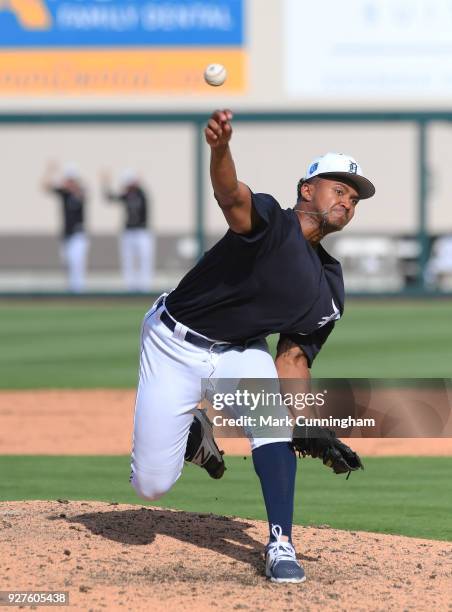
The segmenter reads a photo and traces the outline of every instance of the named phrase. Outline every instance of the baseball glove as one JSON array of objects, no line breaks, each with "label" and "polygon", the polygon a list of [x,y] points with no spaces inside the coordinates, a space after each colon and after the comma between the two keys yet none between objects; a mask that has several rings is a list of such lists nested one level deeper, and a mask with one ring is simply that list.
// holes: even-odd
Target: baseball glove
[{"label": "baseball glove", "polygon": [[298,425],[294,429],[292,443],[294,450],[304,457],[308,455],[314,458],[319,458],[323,460],[323,464],[333,469],[334,473],[339,474],[348,472],[347,479],[349,478],[351,472],[360,469],[365,469],[358,454],[338,439],[334,431],[327,428],[314,426]]}]

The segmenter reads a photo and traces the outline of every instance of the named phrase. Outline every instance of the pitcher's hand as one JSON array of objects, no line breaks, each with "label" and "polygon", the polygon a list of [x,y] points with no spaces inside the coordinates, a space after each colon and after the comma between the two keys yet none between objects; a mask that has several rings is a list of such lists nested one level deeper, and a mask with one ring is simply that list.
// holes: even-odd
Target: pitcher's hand
[{"label": "pitcher's hand", "polygon": [[217,110],[213,112],[209,120],[205,129],[205,134],[206,140],[210,147],[214,148],[226,145],[229,143],[232,135],[232,127],[231,122],[233,115],[231,111],[227,109],[223,110]]}]

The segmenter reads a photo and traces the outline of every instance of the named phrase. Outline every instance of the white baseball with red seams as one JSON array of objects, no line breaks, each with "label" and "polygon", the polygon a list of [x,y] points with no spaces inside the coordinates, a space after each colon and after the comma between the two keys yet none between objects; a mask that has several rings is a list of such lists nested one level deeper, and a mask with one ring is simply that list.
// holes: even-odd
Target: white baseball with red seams
[{"label": "white baseball with red seams", "polygon": [[221,64],[215,64],[215,63],[207,66],[204,72],[204,78],[207,83],[212,86],[221,86],[225,81],[227,77],[227,72],[225,67]]}]

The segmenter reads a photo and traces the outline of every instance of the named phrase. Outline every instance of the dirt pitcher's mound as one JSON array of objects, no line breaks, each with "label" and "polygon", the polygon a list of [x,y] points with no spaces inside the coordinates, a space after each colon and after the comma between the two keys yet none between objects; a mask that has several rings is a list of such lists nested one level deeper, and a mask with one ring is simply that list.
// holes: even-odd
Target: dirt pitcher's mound
[{"label": "dirt pitcher's mound", "polygon": [[63,590],[69,592],[71,608],[82,610],[156,610],[168,612],[191,608],[199,610],[389,610],[447,610],[451,574],[452,545],[448,543],[376,534],[349,532],[320,528],[295,527],[294,538],[308,577],[307,583],[299,585],[273,585],[263,578],[262,550],[267,536],[267,526],[263,522],[129,505],[61,501],[57,502],[7,502],[0,504],[0,590]]}]

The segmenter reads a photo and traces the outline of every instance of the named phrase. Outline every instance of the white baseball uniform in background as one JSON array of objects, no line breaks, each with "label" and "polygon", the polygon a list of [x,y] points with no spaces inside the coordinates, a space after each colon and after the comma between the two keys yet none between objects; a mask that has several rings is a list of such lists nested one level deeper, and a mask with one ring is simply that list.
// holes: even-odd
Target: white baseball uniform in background
[{"label": "white baseball uniform in background", "polygon": [[108,188],[104,186],[104,196],[108,201],[121,203],[124,208],[124,228],[119,238],[119,251],[123,280],[127,290],[133,292],[146,292],[150,291],[153,281],[155,257],[155,241],[153,233],[149,228],[149,199],[139,181],[137,174],[129,168],[122,173],[120,181],[121,188],[119,192],[115,193]]},{"label": "white baseball uniform in background", "polygon": [[137,228],[135,229],[125,229],[119,237],[119,243],[121,267],[124,282],[128,291],[149,291],[152,285],[155,265],[155,239],[153,234],[147,228]]},{"label": "white baseball uniform in background", "polygon": [[50,191],[59,196],[61,202],[62,222],[62,240],[60,248],[60,258],[66,270],[69,292],[78,293],[84,291],[88,249],[88,240],[84,228],[84,210],[86,198],[86,194],[77,172],[69,166],[65,171],[61,185],[51,187]]},{"label": "white baseball uniform in background", "polygon": [[77,232],[64,238],[60,250],[60,255],[63,263],[67,270],[68,284],[69,291],[76,293],[82,292],[85,288],[85,282],[88,246],[88,240],[84,232]]}]

